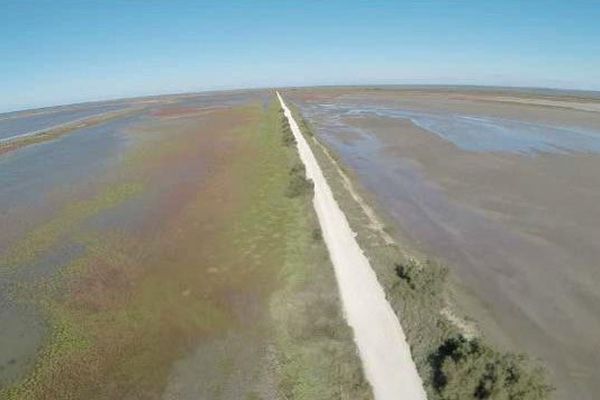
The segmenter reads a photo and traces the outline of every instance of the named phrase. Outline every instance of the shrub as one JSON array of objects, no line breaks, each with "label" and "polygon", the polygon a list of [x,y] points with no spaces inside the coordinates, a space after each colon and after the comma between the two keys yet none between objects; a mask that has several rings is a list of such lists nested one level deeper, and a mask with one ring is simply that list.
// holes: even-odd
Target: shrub
[{"label": "shrub", "polygon": [[314,227],[312,233],[312,237],[314,241],[322,241],[323,239],[322,232],[320,228],[321,227]]},{"label": "shrub", "polygon": [[289,170],[290,180],[285,194],[289,197],[296,197],[307,194],[312,193],[313,187],[313,182],[306,178],[305,168],[302,163],[297,163]]},{"label": "shrub", "polygon": [[286,191],[286,195],[292,198],[302,196],[313,192],[313,182],[300,175],[294,174],[291,178]]},{"label": "shrub", "polygon": [[302,131],[309,136],[314,136],[314,133],[311,127],[304,117],[301,117],[300,119],[301,121]]},{"label": "shrub", "polygon": [[296,140],[288,124],[283,127],[283,135],[282,140],[284,145],[287,146],[291,146],[295,144],[296,144]]},{"label": "shrub", "polygon": [[[290,146],[296,143],[296,141],[290,126],[287,117],[283,114],[282,113],[280,120],[282,133],[283,133],[282,141],[285,146]],[[279,110],[283,111],[283,108]]]},{"label": "shrub", "polygon": [[525,356],[508,353],[504,354],[493,350],[478,339],[468,339],[460,335],[446,339],[430,358],[433,376],[433,385],[442,400],[483,399],[508,400],[545,400],[552,389],[545,384],[541,370],[530,367]]},{"label": "shrub", "polygon": [[299,163],[297,163],[289,170],[290,175],[296,175],[305,176],[306,174],[304,164],[303,165],[300,161]]},{"label": "shrub", "polygon": [[443,292],[447,274],[447,269],[439,264],[427,261],[425,264],[421,264],[414,259],[410,259],[407,263],[396,263],[395,268],[396,274],[402,280],[412,289],[422,294],[429,294],[433,296],[440,296]]}]

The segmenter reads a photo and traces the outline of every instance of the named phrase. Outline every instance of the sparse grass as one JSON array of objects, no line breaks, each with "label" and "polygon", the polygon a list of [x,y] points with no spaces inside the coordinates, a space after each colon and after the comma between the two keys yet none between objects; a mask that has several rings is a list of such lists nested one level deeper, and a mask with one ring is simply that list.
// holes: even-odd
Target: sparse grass
[{"label": "sparse grass", "polygon": [[300,125],[329,183],[340,206],[345,213],[361,247],[367,256],[387,294],[388,300],[398,316],[410,346],[412,355],[430,400],[498,399],[515,400],[540,400],[548,398],[551,388],[547,385],[544,372],[526,356],[503,352],[495,349],[482,338],[466,338],[458,327],[449,320],[443,310],[449,306],[447,300],[448,290],[447,269],[435,262],[429,261],[421,262],[396,245],[386,244],[380,233],[373,229],[371,222],[354,199],[348,195],[336,166],[317,143],[309,124],[304,121],[297,109],[292,105],[291,109]]}]

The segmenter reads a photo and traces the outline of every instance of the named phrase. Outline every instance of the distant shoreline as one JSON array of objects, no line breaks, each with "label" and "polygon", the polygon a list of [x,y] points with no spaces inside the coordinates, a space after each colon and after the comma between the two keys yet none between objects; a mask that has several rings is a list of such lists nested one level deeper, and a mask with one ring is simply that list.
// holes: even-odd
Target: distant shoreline
[{"label": "distant shoreline", "polygon": [[428,84],[393,84],[367,83],[363,84],[330,84],[299,86],[293,85],[252,87],[248,88],[233,88],[213,89],[185,92],[168,93],[127,97],[120,97],[98,100],[88,100],[79,102],[51,105],[39,107],[27,107],[0,112],[0,120],[4,119],[10,114],[17,114],[35,111],[49,111],[57,108],[96,104],[100,105],[107,103],[133,101],[158,101],[164,98],[173,97],[183,97],[219,93],[256,91],[261,90],[272,90],[274,87],[289,90],[313,89],[322,88],[345,88],[354,89],[358,88],[369,89],[404,89],[411,90],[464,91],[479,92],[488,90],[494,92],[533,94],[561,97],[579,97],[589,99],[600,100],[600,90],[594,90],[548,87],[508,86],[432,83]]}]

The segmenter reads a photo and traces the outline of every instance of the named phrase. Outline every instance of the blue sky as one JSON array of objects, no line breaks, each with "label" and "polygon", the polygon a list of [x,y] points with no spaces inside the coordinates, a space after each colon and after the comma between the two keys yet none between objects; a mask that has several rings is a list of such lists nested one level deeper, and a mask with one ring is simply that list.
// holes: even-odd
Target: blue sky
[{"label": "blue sky", "polygon": [[3,0],[0,9],[0,111],[101,99],[224,88],[320,84],[433,83],[557,87],[600,90],[600,2],[596,1],[319,1],[107,1],[35,1]]}]

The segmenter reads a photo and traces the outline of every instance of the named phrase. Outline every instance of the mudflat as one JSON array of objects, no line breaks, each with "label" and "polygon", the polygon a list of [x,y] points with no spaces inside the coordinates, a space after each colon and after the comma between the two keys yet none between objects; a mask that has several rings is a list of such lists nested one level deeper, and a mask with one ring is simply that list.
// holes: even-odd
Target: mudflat
[{"label": "mudflat", "polygon": [[316,132],[338,155],[379,208],[409,251],[438,259],[450,267],[456,279],[453,300],[478,322],[480,331],[502,347],[531,354],[548,367],[557,399],[592,399],[600,389],[596,370],[600,362],[600,216],[600,118],[598,96],[587,94],[507,90],[442,88],[323,88],[290,90],[286,94],[301,110]]}]

